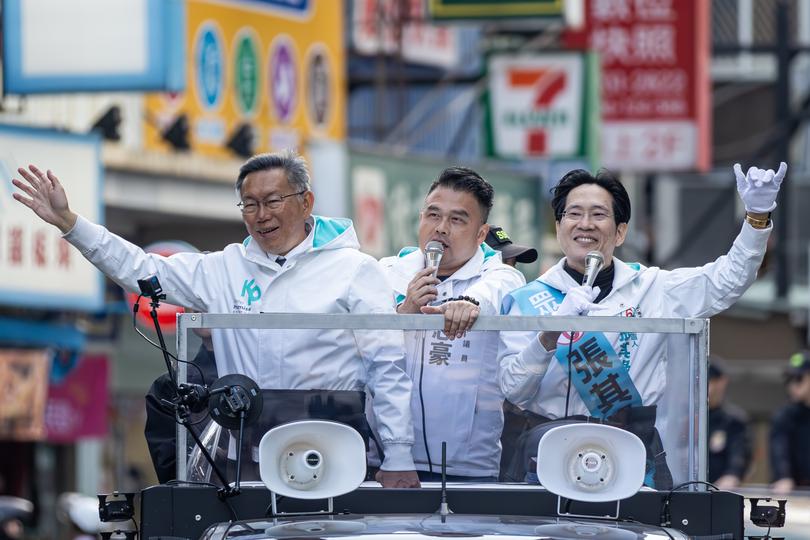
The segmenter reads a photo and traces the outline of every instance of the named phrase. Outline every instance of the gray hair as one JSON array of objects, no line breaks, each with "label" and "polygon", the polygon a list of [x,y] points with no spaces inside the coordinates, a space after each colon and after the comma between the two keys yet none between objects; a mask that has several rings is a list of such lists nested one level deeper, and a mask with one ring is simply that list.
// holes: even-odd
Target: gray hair
[{"label": "gray hair", "polygon": [[268,153],[255,155],[246,161],[240,168],[238,178],[235,185],[236,195],[241,197],[241,188],[247,175],[253,172],[276,169],[284,170],[289,185],[297,192],[311,190],[311,184],[310,177],[305,160],[293,150],[287,150],[280,153]]}]

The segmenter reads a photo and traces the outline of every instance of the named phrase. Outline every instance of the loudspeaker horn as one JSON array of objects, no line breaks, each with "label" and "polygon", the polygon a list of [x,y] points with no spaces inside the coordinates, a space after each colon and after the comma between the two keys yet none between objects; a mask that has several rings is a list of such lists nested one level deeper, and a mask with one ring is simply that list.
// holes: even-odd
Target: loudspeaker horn
[{"label": "loudspeaker horn", "polygon": [[642,486],[645,474],[646,454],[644,445],[636,435],[615,427],[599,424],[578,423],[551,428],[538,442],[537,473],[540,483],[552,493],[568,499],[591,502],[617,501],[634,495]]},{"label": "loudspeaker horn", "polygon": [[337,422],[318,420],[306,420],[281,425],[269,430],[262,438],[259,445],[260,477],[267,487],[276,494],[301,499],[323,499],[337,496],[354,490],[363,482],[366,472],[365,444],[359,433],[351,427]]}]

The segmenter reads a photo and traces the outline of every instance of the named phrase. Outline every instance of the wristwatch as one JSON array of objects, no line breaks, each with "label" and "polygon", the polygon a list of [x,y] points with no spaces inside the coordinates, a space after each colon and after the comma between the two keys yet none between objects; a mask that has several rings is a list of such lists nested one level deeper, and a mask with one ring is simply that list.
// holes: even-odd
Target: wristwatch
[{"label": "wristwatch", "polygon": [[764,219],[757,217],[753,217],[750,213],[746,213],[745,217],[745,221],[750,224],[753,228],[758,229],[763,229],[768,228],[771,224],[771,214],[769,211]]}]

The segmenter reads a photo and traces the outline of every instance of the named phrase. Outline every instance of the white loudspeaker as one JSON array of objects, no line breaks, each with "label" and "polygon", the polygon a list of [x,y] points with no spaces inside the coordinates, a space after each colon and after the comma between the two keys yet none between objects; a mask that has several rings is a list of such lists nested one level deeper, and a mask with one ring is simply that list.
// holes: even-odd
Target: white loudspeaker
[{"label": "white loudspeaker", "polygon": [[615,501],[627,498],[635,494],[642,486],[645,474],[646,454],[644,445],[636,435],[618,428],[601,424],[575,423],[550,429],[539,441],[537,459],[537,476],[543,486],[556,495],[569,499],[590,502]]},{"label": "white loudspeaker", "polygon": [[354,490],[363,482],[366,472],[366,454],[364,441],[357,431],[342,423],[319,420],[306,420],[281,425],[269,430],[262,438],[259,445],[259,457],[260,477],[267,487],[276,494],[301,499],[323,499],[337,496]]},{"label": "white loudspeaker", "polygon": [[67,492],[60,495],[57,501],[57,508],[60,512],[60,516],[65,522],[73,524],[83,532],[89,534],[95,534],[100,532],[102,525],[99,515],[99,501],[98,497],[88,496],[73,492]]}]

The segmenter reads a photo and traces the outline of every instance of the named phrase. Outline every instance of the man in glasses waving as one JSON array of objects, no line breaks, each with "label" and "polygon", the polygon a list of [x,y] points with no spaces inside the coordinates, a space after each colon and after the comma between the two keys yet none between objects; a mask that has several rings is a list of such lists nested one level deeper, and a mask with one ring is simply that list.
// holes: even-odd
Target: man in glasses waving
[{"label": "man in glasses waving", "polygon": [[[93,264],[127,290],[138,291],[137,280],[157,275],[169,302],[207,313],[295,312],[300,313],[394,313],[394,298],[381,267],[372,257],[361,253],[351,220],[312,216],[314,198],[306,163],[294,153],[256,155],[242,165],[236,183],[238,203],[249,237],[243,242],[212,253],[181,253],[167,257],[151,254],[70,211],[63,186],[51,171],[44,172],[33,166],[17,170],[26,182],[14,179],[16,200],[32,209],[44,221],[58,227],[64,235]],[[385,459],[377,477],[385,487],[416,487],[418,482],[411,453],[413,434],[410,407],[411,382],[402,369],[404,349],[402,332],[387,331],[219,329],[212,332],[218,374],[240,373],[253,378],[262,389],[301,391],[295,398],[299,410],[281,411],[265,399],[264,410],[283,421],[305,418],[306,411],[319,410],[317,418],[330,418],[329,406],[336,416],[349,414],[362,434],[370,433],[363,412],[366,384],[370,390]]]},{"label": "man in glasses waving", "polygon": [[[552,208],[555,216],[557,239],[565,257],[536,280],[506,296],[501,311],[516,315],[647,317],[660,318],[706,318],[729,308],[755,280],[772,227],[770,218],[787,165],[783,162],[777,172],[751,167],[745,175],[738,164],[734,169],[738,191],[747,211],[740,232],[727,254],[701,267],[669,270],[623,262],[614,256],[614,250],[624,243],[630,218],[630,198],[616,175],[603,169],[594,175],[582,169],[568,172],[553,190]],[[656,408],[666,390],[667,337],[659,334],[585,332],[573,334],[556,332],[501,332],[499,351],[499,383],[506,399],[524,410],[536,423],[572,416],[582,420],[607,420],[626,426],[643,440],[648,451],[646,484],[658,488],[672,487],[663,447],[655,427],[659,419]],[[531,466],[531,456],[517,455],[506,478],[521,481]],[[603,267],[592,281],[583,280],[593,251],[602,255]]]}]

